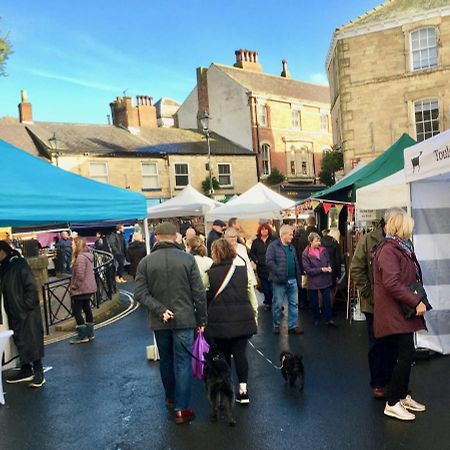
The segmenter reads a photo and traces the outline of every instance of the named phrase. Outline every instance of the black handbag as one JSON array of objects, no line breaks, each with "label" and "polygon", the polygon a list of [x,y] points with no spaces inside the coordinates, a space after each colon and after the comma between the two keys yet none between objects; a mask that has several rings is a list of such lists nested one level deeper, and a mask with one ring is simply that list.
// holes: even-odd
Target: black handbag
[{"label": "black handbag", "polygon": [[[417,294],[421,298],[421,302],[425,304],[427,311],[433,309],[428,300],[426,292],[421,282],[416,282],[408,286],[410,290]],[[416,308],[411,307],[405,303],[401,303],[401,307],[403,311],[404,315],[406,319],[410,319],[416,316]]]}]

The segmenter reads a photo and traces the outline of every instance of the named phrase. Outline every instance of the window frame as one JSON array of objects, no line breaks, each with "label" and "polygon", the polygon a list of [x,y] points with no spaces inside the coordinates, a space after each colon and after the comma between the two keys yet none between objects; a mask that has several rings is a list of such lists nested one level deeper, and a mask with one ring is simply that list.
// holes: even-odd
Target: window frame
[{"label": "window frame", "polygon": [[[292,110],[291,108],[291,128],[294,130],[302,130],[302,118],[301,109],[297,108],[293,108]],[[297,117],[297,121],[294,120],[294,115],[298,116]],[[297,124],[295,123],[298,122]]]},{"label": "window frame", "polygon": [[[271,173],[271,157],[270,152],[271,148],[270,144],[266,143],[262,143],[261,146],[261,151],[262,159],[261,157],[262,163],[262,176],[269,176]],[[267,148],[267,159],[264,156],[264,149]],[[267,168],[268,170],[266,172],[265,163],[267,161]]]},{"label": "window frame", "polygon": [[[258,104],[257,107],[257,120],[258,126],[268,127],[268,120],[267,105],[265,104]],[[264,120],[263,122],[260,120],[262,116],[263,118],[264,116]],[[264,111],[264,114],[262,115],[261,116],[260,112]]]},{"label": "window frame", "polygon": [[[233,181],[232,166],[231,162],[219,162],[221,163],[217,163],[217,179],[221,188],[224,188],[233,187]],[[222,174],[222,176],[228,176],[230,181],[229,184],[221,184],[220,182],[220,178],[221,174],[220,173],[220,169],[218,169],[222,166],[228,166],[229,168],[229,174]]]},{"label": "window frame", "polygon": [[[175,189],[182,189],[189,185],[191,180],[190,177],[190,166],[188,162],[175,162],[173,163],[174,167],[174,183]],[[187,174],[177,174],[176,171],[177,166],[186,166],[187,168]],[[177,184],[177,177],[181,177],[182,175],[183,177],[187,176],[188,180],[187,179],[187,184],[181,185]]]},{"label": "window frame", "polygon": [[[330,131],[330,127],[329,122],[330,122],[329,118],[329,114],[325,112],[321,112],[320,114],[320,118],[321,130],[323,132],[329,133]],[[324,122],[326,122],[325,124],[325,128],[324,126]]]},{"label": "window frame", "polygon": [[[109,166],[107,161],[90,161],[89,164],[88,168],[89,172],[89,178],[95,181],[100,182],[107,184],[109,183]],[[94,175],[92,173],[91,167],[94,165],[98,165],[96,166],[103,165],[105,168],[105,175],[102,176]],[[100,178],[106,178],[106,181],[99,179]]]},{"label": "window frame", "polygon": [[[413,113],[414,121],[414,126],[416,138],[417,142],[421,142],[440,133],[441,129],[440,125],[441,111],[439,98],[435,97],[431,98],[418,99],[412,102]],[[423,108],[424,102],[429,102],[430,107],[429,111],[430,115],[430,120],[424,120],[424,110]],[[421,110],[422,118],[421,122],[417,122],[416,113],[416,106],[420,103],[422,108]],[[435,102],[437,103],[437,112],[438,110],[437,118],[433,120],[432,114],[431,103]],[[431,126],[431,131],[426,132],[425,127],[425,123],[429,122]],[[437,132],[436,133],[433,126],[433,122],[437,122],[438,126]],[[418,133],[418,123],[422,124],[422,132]]]},{"label": "window frame", "polygon": [[[141,162],[141,169],[142,187],[142,191],[146,191],[159,190],[161,189],[159,174],[159,164],[156,162]],[[144,185],[144,180],[149,177],[156,178],[156,186],[154,187],[148,187]],[[154,174],[145,174],[144,171],[144,166],[148,165],[146,166],[153,165],[156,167],[156,173]]]},{"label": "window frame", "polygon": [[[409,51],[410,63],[410,70],[413,72],[437,68],[439,65],[438,56],[438,28],[435,26],[427,26],[423,27],[417,28],[409,32],[409,43],[410,47]],[[413,34],[418,33],[419,37],[418,41],[420,47],[420,32],[424,30],[430,30],[433,29],[435,33],[435,43],[433,47],[428,46],[424,48],[419,47],[419,48],[413,51]],[[427,50],[428,50],[428,63],[430,60],[429,52],[431,48],[435,48],[436,52],[436,64],[434,65],[422,66],[421,52]],[[414,68],[414,54],[418,52],[419,54],[419,62],[421,63],[420,67]],[[427,34],[427,44],[428,42],[428,32]]]}]

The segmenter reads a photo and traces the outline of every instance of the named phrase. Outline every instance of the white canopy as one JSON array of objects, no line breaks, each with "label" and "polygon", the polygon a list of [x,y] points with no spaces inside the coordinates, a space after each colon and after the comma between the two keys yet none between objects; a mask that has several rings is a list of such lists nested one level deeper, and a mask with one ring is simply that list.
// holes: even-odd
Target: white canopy
[{"label": "white canopy", "polygon": [[410,202],[410,196],[409,187],[406,182],[404,169],[403,169],[391,175],[372,184],[363,187],[356,190],[356,205],[357,209],[382,210],[397,206],[402,207],[408,206]]},{"label": "white canopy", "polygon": [[249,220],[281,218],[281,211],[294,206],[295,202],[275,192],[267,187],[263,183],[258,183],[250,189],[245,192],[238,197],[230,201],[224,205],[206,214],[206,220],[211,221],[218,219],[226,221],[233,216],[243,220]]},{"label": "white canopy", "polygon": [[202,216],[207,212],[223,204],[205,196],[199,192],[190,185],[188,185],[174,197],[158,205],[147,208],[147,215],[149,219],[160,218],[165,218],[187,216]]}]

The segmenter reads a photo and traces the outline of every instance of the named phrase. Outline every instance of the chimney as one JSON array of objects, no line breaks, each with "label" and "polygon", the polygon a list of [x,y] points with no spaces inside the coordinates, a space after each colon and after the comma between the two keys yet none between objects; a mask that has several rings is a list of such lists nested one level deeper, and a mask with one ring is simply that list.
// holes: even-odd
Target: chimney
[{"label": "chimney", "polygon": [[197,85],[198,103],[197,126],[200,131],[202,127],[199,121],[200,116],[205,112],[209,112],[209,99],[208,95],[207,74],[208,69],[200,66],[197,70]]},{"label": "chimney", "polygon": [[284,59],[282,61],[282,66],[283,68],[281,73],[280,76],[286,78],[286,79],[290,79],[292,77],[287,69],[287,61],[288,60]]},{"label": "chimney", "polygon": [[19,110],[19,118],[21,123],[32,123],[32,104],[28,101],[27,94],[26,90],[22,90],[21,93],[21,102],[18,106]]},{"label": "chimney", "polygon": [[258,53],[259,52],[245,49],[240,49],[235,51],[236,59],[236,63],[235,61],[234,67],[240,68],[246,70],[257,72],[262,72],[262,68],[258,61]]},{"label": "chimney", "polygon": [[112,115],[112,119],[113,125],[128,128],[157,128],[156,115],[156,110],[152,103],[152,97],[140,95],[136,97],[137,102],[137,106],[133,106],[133,102],[131,97],[117,97],[115,101],[110,104]]}]

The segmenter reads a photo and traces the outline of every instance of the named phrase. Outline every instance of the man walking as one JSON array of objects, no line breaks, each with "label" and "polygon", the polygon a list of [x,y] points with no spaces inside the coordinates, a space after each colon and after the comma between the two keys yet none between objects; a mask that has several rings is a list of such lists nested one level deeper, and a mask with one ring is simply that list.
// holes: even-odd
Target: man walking
[{"label": "man walking", "polygon": [[116,231],[109,236],[108,243],[110,247],[116,263],[116,282],[121,284],[127,281],[123,278],[126,253],[126,245],[124,235],[124,225],[121,224],[116,226]]},{"label": "man walking", "polygon": [[175,409],[175,423],[185,423],[194,419],[194,412],[189,408],[192,382],[192,360],[189,353],[192,349],[194,329],[206,325],[206,296],[198,267],[193,256],[180,250],[176,243],[176,228],[172,223],[164,222],[155,227],[156,242],[151,254],[142,259],[137,268],[135,294],[135,299],[149,309],[151,326],[154,331],[160,354],[160,373],[165,392],[166,407]]},{"label": "man walking", "polygon": [[219,219],[215,219],[212,225],[212,228],[208,235],[207,240],[207,248],[208,256],[211,257],[211,248],[214,241],[222,237],[223,237],[223,233],[226,227],[226,223]]},{"label": "man walking", "polygon": [[280,239],[273,242],[268,246],[266,256],[266,265],[269,271],[269,278],[273,283],[273,302],[272,306],[273,320],[273,334],[280,334],[281,308],[286,298],[288,302],[288,333],[293,334],[302,334],[303,332],[298,325],[298,285],[300,285],[301,275],[301,270],[294,247],[291,243],[293,238],[293,228],[288,225],[283,225],[280,229]]}]

